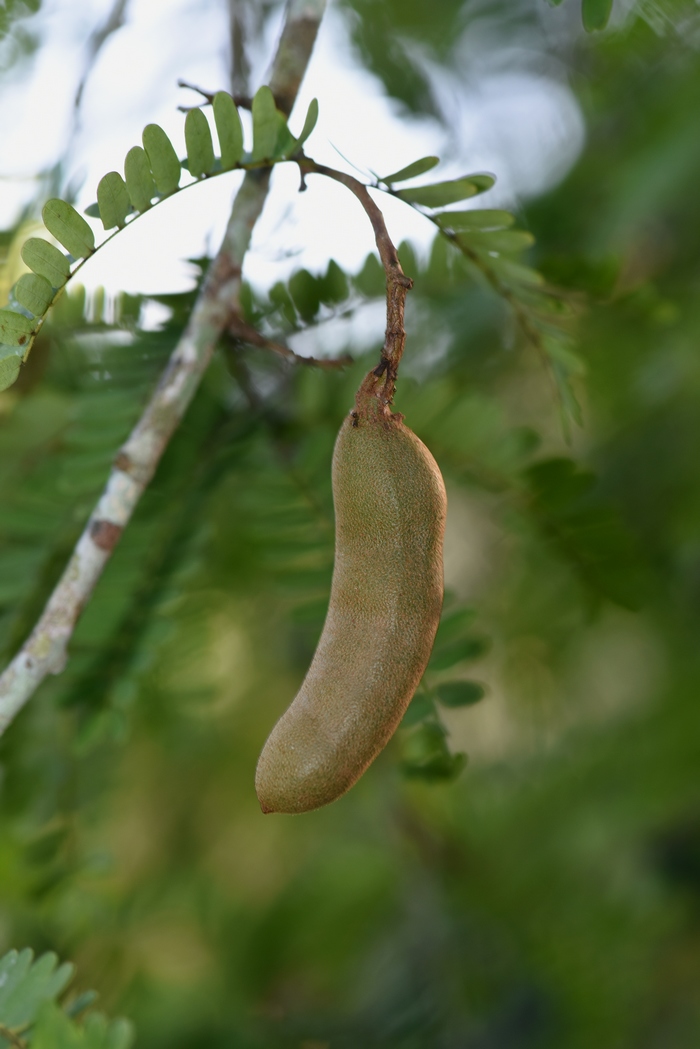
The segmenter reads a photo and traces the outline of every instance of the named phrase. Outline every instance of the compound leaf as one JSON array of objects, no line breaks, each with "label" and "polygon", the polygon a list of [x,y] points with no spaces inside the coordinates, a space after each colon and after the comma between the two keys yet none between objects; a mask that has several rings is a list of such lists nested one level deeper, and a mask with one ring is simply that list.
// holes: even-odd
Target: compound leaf
[{"label": "compound leaf", "polygon": [[270,159],[273,155],[279,132],[277,112],[273,95],[269,87],[262,85],[255,94],[252,104],[253,134],[253,142],[252,159],[256,161]]},{"label": "compound leaf", "polygon": [[445,682],[438,685],[435,691],[439,702],[444,706],[451,708],[473,705],[481,700],[486,694],[486,688],[478,682],[468,681],[455,681],[453,682]]},{"label": "compound leaf", "polygon": [[14,295],[18,303],[37,317],[42,316],[47,310],[53,298],[53,287],[45,277],[32,273],[23,275],[18,281],[14,289]]},{"label": "compound leaf", "polygon": [[15,347],[0,345],[0,393],[14,384],[19,374],[22,358],[21,352],[18,352]]},{"label": "compound leaf", "polygon": [[439,162],[439,158],[434,156],[427,156],[415,161],[390,175],[381,178],[380,181],[386,184],[391,184],[409,179],[420,175],[435,167]]},{"label": "compound leaf", "polygon": [[68,258],[54,245],[41,238],[29,238],[23,245],[21,251],[22,258],[34,273],[46,278],[54,289],[62,287],[66,282],[70,274],[70,267]]},{"label": "compound leaf", "polygon": [[310,103],[307,112],[304,124],[301,132],[296,142],[297,148],[301,147],[305,141],[309,138],[315,127],[318,119],[319,109],[318,99],[313,98]]},{"label": "compound leaf", "polygon": [[423,205],[429,207],[439,207],[467,199],[491,188],[496,181],[491,175],[475,175],[420,187],[414,187],[397,191],[397,195],[408,202]]},{"label": "compound leaf", "polygon": [[43,221],[49,231],[66,249],[75,258],[82,258],[91,254],[95,247],[95,242],[93,230],[77,211],[67,202],[57,198],[51,198],[44,206],[42,210]]},{"label": "compound leaf", "polygon": [[0,309],[0,342],[8,346],[24,346],[27,342],[34,329],[34,321],[22,314],[9,309]]},{"label": "compound leaf", "polygon": [[147,154],[141,146],[134,146],[127,153],[124,166],[126,187],[131,203],[136,211],[143,212],[151,208],[151,201],[156,191],[156,189]]},{"label": "compound leaf", "polygon": [[223,170],[229,170],[235,167],[241,159],[243,152],[243,131],[240,116],[231,95],[223,91],[218,91],[214,97],[213,104],[214,117],[221,151],[221,165]]},{"label": "compound leaf", "polygon": [[178,188],[181,170],[180,162],[176,152],[167,134],[159,125],[152,123],[145,127],[142,134],[143,146],[147,155],[152,173],[159,193],[164,196],[171,194]]},{"label": "compound leaf", "polygon": [[586,32],[590,32],[603,30],[607,24],[612,10],[613,0],[582,0],[582,20]]},{"label": "compound leaf", "polygon": [[69,962],[57,967],[57,956],[51,952],[44,954],[33,963],[33,951],[26,949],[20,952],[10,951],[0,962],[0,1024],[7,1028],[23,1027],[34,1022],[41,1005],[60,994],[72,977],[74,968]]},{"label": "compound leaf", "polygon": [[457,211],[449,211],[432,216],[442,229],[448,228],[456,232],[475,230],[502,230],[507,229],[515,223],[515,216],[505,210],[491,209],[478,209],[480,210]]},{"label": "compound leaf", "polygon": [[214,153],[211,132],[207,118],[201,109],[193,109],[187,113],[185,121],[185,137],[189,170],[194,177],[200,178],[212,171],[214,166]]},{"label": "compound leaf", "polygon": [[131,209],[131,203],[126,184],[119,173],[115,171],[110,171],[100,181],[97,188],[97,199],[101,220],[106,231],[117,226],[121,228],[125,225],[126,216]]}]

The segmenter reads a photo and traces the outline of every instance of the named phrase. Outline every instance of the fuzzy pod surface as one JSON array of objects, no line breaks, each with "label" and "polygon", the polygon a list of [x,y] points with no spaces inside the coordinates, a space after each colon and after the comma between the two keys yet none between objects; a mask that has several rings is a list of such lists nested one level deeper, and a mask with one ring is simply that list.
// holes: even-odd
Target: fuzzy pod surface
[{"label": "fuzzy pod surface", "polygon": [[355,409],[343,422],[334,447],[332,474],[336,527],[334,572],[327,618],[312,662],[296,698],[277,723],[263,748],[256,771],[256,791],[263,812],[302,813],[335,801],[355,783],[393,735],[421,679],[431,653],[443,601],[443,543],[447,503],[443,479],[433,456],[416,435],[377,396],[378,379],[370,372],[358,392]]}]

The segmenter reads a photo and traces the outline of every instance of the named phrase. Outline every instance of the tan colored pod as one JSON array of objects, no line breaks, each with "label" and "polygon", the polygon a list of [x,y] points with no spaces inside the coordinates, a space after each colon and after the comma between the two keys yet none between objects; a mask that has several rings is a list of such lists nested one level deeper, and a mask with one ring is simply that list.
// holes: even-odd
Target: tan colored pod
[{"label": "tan colored pod", "polygon": [[332,473],[336,526],[335,561],[328,614],[312,663],[295,700],[273,729],[258,761],[255,786],[263,812],[297,813],[312,810],[337,799],[355,783],[393,735],[421,679],[431,653],[443,601],[443,541],[447,500],[442,476],[430,452],[409,428],[376,397],[377,378],[370,372],[357,395],[356,408],[344,421],[335,444]]}]

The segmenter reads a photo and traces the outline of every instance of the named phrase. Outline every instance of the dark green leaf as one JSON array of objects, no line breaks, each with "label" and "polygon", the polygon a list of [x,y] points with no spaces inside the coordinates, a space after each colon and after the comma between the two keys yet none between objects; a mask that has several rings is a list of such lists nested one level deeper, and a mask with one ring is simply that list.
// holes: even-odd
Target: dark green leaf
[{"label": "dark green leaf", "polygon": [[582,0],[582,19],[584,27],[587,32],[599,31],[605,28],[607,24],[612,10],[613,0]]},{"label": "dark green leaf", "polygon": [[263,86],[257,90],[252,102],[253,140],[252,160],[258,161],[272,158],[277,140],[279,129],[277,114],[273,95],[269,87]]},{"label": "dark green leaf", "polygon": [[458,681],[454,682],[445,682],[438,685],[435,691],[440,704],[450,708],[473,705],[481,700],[487,694],[484,686],[476,682],[468,681]]},{"label": "dark green leaf", "polygon": [[214,116],[221,152],[221,165],[223,170],[230,170],[240,161],[243,153],[243,130],[239,114],[231,95],[221,90],[214,95],[213,108]]},{"label": "dark green leaf", "polygon": [[186,116],[185,123],[185,136],[189,170],[193,176],[199,178],[211,172],[214,166],[214,153],[211,133],[208,120],[203,111],[198,108],[189,111]]},{"label": "dark green leaf", "polygon": [[459,640],[434,648],[429,664],[429,668],[434,671],[438,671],[450,668],[458,663],[465,661],[471,661],[479,658],[487,652],[490,646],[488,638],[477,636],[469,636]]},{"label": "dark green leaf", "polygon": [[414,696],[407,709],[401,722],[402,728],[410,727],[415,725],[434,714],[434,704],[431,696],[427,695],[423,692],[419,692]]},{"label": "dark green leaf", "polygon": [[420,175],[435,167],[439,162],[439,158],[434,156],[426,156],[387,176],[381,178],[380,181],[386,184],[391,184],[409,179]]},{"label": "dark green leaf", "polygon": [[449,228],[456,232],[472,230],[498,230],[507,229],[515,223],[515,216],[508,211],[493,209],[475,209],[464,211],[448,211],[432,216],[442,228]]},{"label": "dark green leaf", "polygon": [[435,645],[439,646],[464,636],[473,623],[477,614],[475,610],[470,608],[462,608],[446,614],[443,613],[436,636]]},{"label": "dark green leaf", "polygon": [[19,375],[20,367],[22,362],[23,354],[13,347],[0,344],[0,392],[1,392],[13,385]]},{"label": "dark green leaf", "polygon": [[35,326],[35,322],[24,315],[9,309],[0,309],[0,343],[9,346],[25,346]]},{"label": "dark green leaf", "polygon": [[119,173],[115,171],[110,171],[99,182],[97,190],[97,200],[101,219],[105,230],[124,226],[127,214],[131,211],[131,203],[126,184]]},{"label": "dark green leaf", "polygon": [[321,303],[319,281],[304,268],[293,274],[289,281],[289,290],[297,310],[302,319],[308,323],[312,321],[318,312]]},{"label": "dark green leaf", "polygon": [[155,195],[156,189],[147,154],[141,146],[134,146],[127,153],[124,166],[126,187],[131,203],[136,211],[141,213],[151,208],[151,200]]},{"label": "dark green leaf", "polygon": [[331,259],[329,263],[325,274],[318,282],[320,298],[322,302],[332,304],[338,303],[344,301],[348,295],[348,281],[345,274],[335,260]]},{"label": "dark green leaf", "polygon": [[14,295],[18,303],[37,317],[44,316],[53,298],[53,287],[45,277],[33,273],[22,275],[14,288]]},{"label": "dark green leaf", "polygon": [[164,130],[159,125],[151,123],[145,127],[142,134],[143,144],[158,192],[164,196],[171,194],[178,188],[181,170],[180,162],[173,146]]},{"label": "dark green leaf", "polygon": [[37,274],[46,278],[55,289],[64,285],[70,273],[69,259],[54,245],[43,239],[37,238],[30,238],[22,245],[21,254],[24,262]]},{"label": "dark green leaf", "polygon": [[90,226],[69,203],[57,198],[51,198],[44,206],[42,210],[42,216],[47,229],[67,250],[76,259],[88,256],[94,249],[95,245],[94,234]]}]

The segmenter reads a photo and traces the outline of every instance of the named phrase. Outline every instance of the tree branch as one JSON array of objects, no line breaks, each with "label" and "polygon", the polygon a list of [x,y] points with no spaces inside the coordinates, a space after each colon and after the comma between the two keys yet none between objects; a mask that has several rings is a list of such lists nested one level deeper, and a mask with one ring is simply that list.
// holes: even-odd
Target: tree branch
[{"label": "tree branch", "polygon": [[[60,674],[67,660],[67,647],[80,614],[88,602],[98,580],[174,432],[185,413],[208,366],[221,333],[225,331],[238,304],[243,259],[266,198],[270,176],[269,170],[248,171],[234,202],[223,243],[208,272],[187,325],[140,420],[117,455],[108,480],[67,565],[30,637],[0,676],[0,735],[49,673]],[[289,114],[305,71],[325,7],[325,0],[289,0],[284,27],[268,79],[279,108]]]}]

